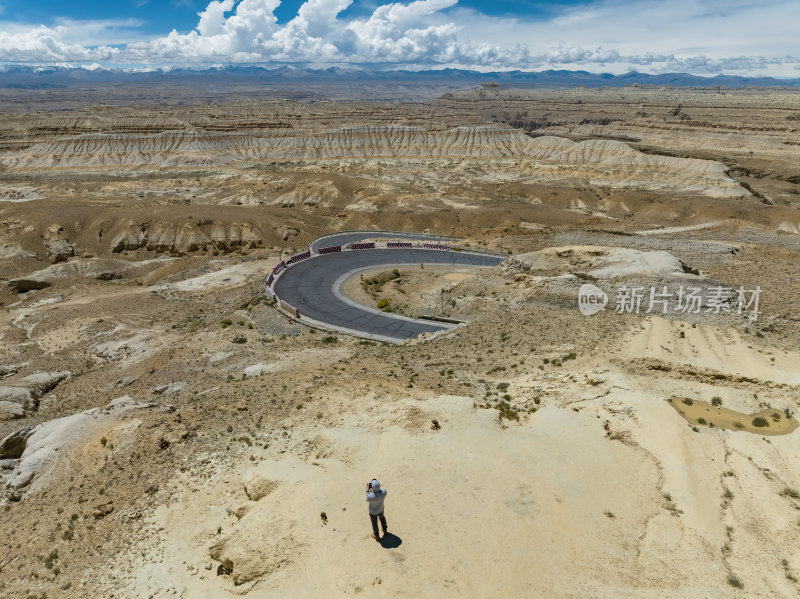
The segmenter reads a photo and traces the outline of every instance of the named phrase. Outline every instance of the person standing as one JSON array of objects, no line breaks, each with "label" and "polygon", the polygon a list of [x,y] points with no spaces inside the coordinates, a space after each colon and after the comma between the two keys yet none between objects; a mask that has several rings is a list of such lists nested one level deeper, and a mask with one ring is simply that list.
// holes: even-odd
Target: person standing
[{"label": "person standing", "polygon": [[378,526],[378,518],[380,520],[384,536],[388,531],[387,523],[384,514],[384,500],[388,490],[382,489],[378,480],[374,479],[369,483],[367,483],[366,494],[366,500],[369,505],[368,509],[371,521],[373,531],[372,538],[379,542],[380,538]]}]

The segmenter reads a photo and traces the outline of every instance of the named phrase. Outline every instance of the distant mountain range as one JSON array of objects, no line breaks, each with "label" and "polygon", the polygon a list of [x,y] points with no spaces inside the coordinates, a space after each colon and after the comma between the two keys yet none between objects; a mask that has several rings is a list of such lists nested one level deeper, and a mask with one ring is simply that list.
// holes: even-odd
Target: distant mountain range
[{"label": "distant mountain range", "polygon": [[507,87],[533,88],[604,87],[622,87],[628,85],[715,88],[771,87],[800,88],[800,79],[780,79],[769,77],[745,77],[726,75],[705,77],[682,73],[670,73],[654,75],[632,72],[620,75],[582,71],[563,71],[549,70],[537,72],[518,71],[484,72],[456,69],[416,71],[332,67],[325,69],[298,68],[289,66],[270,68],[255,66],[232,66],[205,68],[179,68],[164,70],[109,69],[97,66],[87,67],[43,67],[7,65],[0,67],[0,88],[49,89],[104,84],[180,84],[192,86],[206,86],[213,84],[272,83],[343,83],[348,81],[394,83],[473,85],[489,81],[497,82]]}]

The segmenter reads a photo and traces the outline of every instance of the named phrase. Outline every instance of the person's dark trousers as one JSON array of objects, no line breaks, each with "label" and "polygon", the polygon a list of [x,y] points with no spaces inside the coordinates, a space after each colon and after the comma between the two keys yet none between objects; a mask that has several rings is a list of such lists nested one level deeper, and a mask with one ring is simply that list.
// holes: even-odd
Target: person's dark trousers
[{"label": "person's dark trousers", "polygon": [[387,524],[383,511],[381,514],[375,515],[370,514],[371,523],[372,523],[373,532],[376,537],[379,536],[378,522],[378,518],[380,518],[381,526],[385,535],[387,528]]}]

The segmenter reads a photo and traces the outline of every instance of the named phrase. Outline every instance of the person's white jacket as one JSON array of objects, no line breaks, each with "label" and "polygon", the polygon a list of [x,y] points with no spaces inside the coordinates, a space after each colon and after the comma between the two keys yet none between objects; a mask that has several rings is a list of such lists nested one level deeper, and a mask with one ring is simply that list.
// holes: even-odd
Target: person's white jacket
[{"label": "person's white jacket", "polygon": [[387,490],[379,487],[366,492],[366,500],[369,504],[369,515],[378,515],[384,512],[384,502]]}]

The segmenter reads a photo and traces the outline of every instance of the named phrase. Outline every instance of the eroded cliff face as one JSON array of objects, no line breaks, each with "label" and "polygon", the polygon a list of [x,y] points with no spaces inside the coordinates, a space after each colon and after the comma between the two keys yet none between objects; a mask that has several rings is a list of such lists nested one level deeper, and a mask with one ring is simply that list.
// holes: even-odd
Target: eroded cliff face
[{"label": "eroded cliff face", "polygon": [[429,109],[421,111],[428,119],[411,116],[407,110],[379,106],[373,110],[380,117],[365,125],[363,112],[348,105],[334,105],[321,109],[326,115],[289,104],[248,105],[248,113],[234,126],[224,124],[240,115],[231,106],[218,117],[210,108],[206,118],[192,118],[132,116],[106,108],[97,115],[39,117],[31,123],[20,117],[7,124],[5,134],[9,138],[24,136],[32,140],[26,144],[10,141],[0,161],[11,172],[33,169],[103,169],[243,167],[247,162],[284,161],[326,168],[376,170],[367,160],[391,160],[394,168],[417,167],[419,161],[431,161],[426,168],[448,170],[455,159],[464,167],[480,169],[485,179],[498,181],[516,178],[584,184],[600,182],[611,187],[667,190],[679,193],[695,193],[713,197],[745,197],[751,194],[728,175],[726,167],[718,162],[643,154],[622,142],[599,139],[576,142],[552,135],[533,139],[522,131],[505,125],[476,123],[476,117],[464,117],[458,112],[442,115]]},{"label": "eroded cliff face", "polygon": [[[245,251],[260,247],[300,246],[324,230],[347,228],[434,228],[456,234],[472,233],[491,222],[510,226],[532,221],[546,226],[575,221],[617,226],[624,222],[686,224],[685,220],[736,218],[792,234],[798,227],[794,206],[800,183],[794,170],[799,147],[800,94],[785,93],[684,91],[635,88],[616,90],[522,91],[486,86],[478,90],[447,95],[433,102],[399,105],[324,102],[252,101],[185,107],[115,107],[101,105],[74,111],[3,114],[0,123],[0,201],[2,252],[10,258],[34,255],[57,263],[77,257],[135,252],[157,254]],[[52,225],[63,228],[63,235],[44,238],[36,232]]]},{"label": "eroded cliff face", "polygon": [[506,123],[534,135],[555,135],[579,141],[586,139],[614,139],[648,153],[718,160],[728,166],[733,177],[776,202],[794,201],[798,191],[797,161],[800,157],[800,94],[791,90],[746,89],[742,90],[656,88],[633,86],[620,89],[510,90],[487,84],[477,90],[448,94],[431,104],[438,109],[471,110],[493,121]]}]

